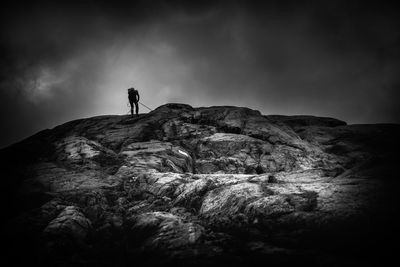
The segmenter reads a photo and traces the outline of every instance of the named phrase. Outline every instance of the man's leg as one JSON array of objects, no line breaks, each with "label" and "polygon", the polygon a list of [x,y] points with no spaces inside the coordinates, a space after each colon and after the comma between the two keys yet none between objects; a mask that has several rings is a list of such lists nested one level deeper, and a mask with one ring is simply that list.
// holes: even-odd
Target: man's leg
[{"label": "man's leg", "polygon": [[137,116],[139,113],[139,103],[137,102],[135,102],[136,114]]},{"label": "man's leg", "polygon": [[131,116],[133,116],[133,101],[129,100],[131,101],[129,101],[130,105]]}]

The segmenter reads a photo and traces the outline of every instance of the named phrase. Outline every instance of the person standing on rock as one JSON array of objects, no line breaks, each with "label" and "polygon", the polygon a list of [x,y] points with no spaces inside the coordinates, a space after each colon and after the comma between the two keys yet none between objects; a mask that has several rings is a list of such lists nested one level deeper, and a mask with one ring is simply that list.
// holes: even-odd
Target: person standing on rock
[{"label": "person standing on rock", "polygon": [[131,111],[131,116],[133,116],[133,105],[135,105],[135,111],[137,116],[139,113],[139,103],[140,97],[138,92],[139,91],[134,88],[133,87],[128,89],[128,97],[130,105]]}]

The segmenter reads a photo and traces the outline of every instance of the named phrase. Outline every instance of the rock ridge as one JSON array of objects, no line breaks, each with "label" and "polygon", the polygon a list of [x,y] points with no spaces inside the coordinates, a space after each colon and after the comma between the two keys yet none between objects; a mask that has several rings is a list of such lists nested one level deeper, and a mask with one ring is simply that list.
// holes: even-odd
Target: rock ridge
[{"label": "rock ridge", "polygon": [[[381,225],[390,221],[397,210],[392,206],[391,192],[396,184],[396,167],[398,156],[400,126],[395,124],[361,125],[349,125],[337,119],[306,116],[263,115],[258,111],[243,107],[221,106],[195,108],[186,104],[170,103],[137,117],[110,115],[75,120],[44,131],[0,151],[1,161],[6,191],[2,196],[3,211],[7,218],[3,219],[2,235],[9,242],[11,252],[20,251],[19,244],[24,241],[25,248],[38,264],[80,266],[84,263],[123,266],[137,261],[147,265],[164,265],[181,263],[197,265],[247,265],[258,260],[268,262],[273,265],[305,264],[309,266],[334,265],[351,262],[362,263],[371,260],[370,252],[379,249],[375,242],[382,233]],[[342,244],[338,257],[337,244]],[[72,257],[62,256],[67,251]]]}]

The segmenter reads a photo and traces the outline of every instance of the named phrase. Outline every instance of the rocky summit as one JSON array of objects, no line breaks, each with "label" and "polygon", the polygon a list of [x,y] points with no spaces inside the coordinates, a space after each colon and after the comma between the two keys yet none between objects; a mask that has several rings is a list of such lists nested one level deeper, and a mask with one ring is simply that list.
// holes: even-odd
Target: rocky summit
[{"label": "rocky summit", "polygon": [[254,265],[267,266],[328,266],[381,265],[393,255],[392,241],[398,241],[398,232],[395,217],[398,213],[396,193],[398,189],[397,172],[400,126],[395,124],[349,125],[337,119],[308,116],[263,115],[258,111],[247,108],[226,106],[196,108],[183,104],[166,104],[149,113],[136,116],[100,116],[72,121],[49,130],[45,130],[0,151],[2,174],[2,242],[8,247],[2,250],[12,265],[24,264],[43,266],[162,266],[167,265],[190,266],[250,266]]}]

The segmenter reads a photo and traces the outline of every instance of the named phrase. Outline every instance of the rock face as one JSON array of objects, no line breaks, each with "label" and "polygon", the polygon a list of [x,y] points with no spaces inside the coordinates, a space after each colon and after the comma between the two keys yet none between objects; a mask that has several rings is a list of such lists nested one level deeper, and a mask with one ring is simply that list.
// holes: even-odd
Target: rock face
[{"label": "rock face", "polygon": [[72,206],[67,206],[55,219],[51,221],[48,225],[43,231],[44,236],[50,241],[46,245],[50,247],[55,243],[57,245],[62,245],[62,250],[69,247],[78,246],[85,242],[85,240],[91,227],[91,223],[76,207]]},{"label": "rock face", "polygon": [[2,195],[3,220],[2,235],[10,244],[9,253],[32,255],[27,261],[43,265],[59,266],[104,265],[123,266],[140,263],[147,265],[187,264],[196,265],[249,265],[261,262],[272,265],[303,264],[314,266],[373,263],[376,259],[382,260],[378,251],[389,251],[388,242],[383,240],[397,237],[392,218],[398,211],[393,194],[397,186],[396,169],[400,129],[400,125],[349,125],[336,119],[307,116],[265,116],[254,110],[236,107],[195,108],[182,104],[168,104],[134,118],[127,116],[103,116],[73,121],[39,133],[23,141],[0,151],[5,191]]}]

